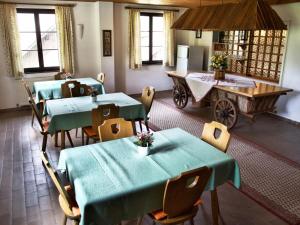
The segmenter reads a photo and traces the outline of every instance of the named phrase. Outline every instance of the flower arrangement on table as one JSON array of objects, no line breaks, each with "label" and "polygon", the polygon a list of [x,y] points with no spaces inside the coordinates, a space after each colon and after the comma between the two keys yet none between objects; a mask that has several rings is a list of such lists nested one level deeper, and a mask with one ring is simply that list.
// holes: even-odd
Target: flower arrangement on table
[{"label": "flower arrangement on table", "polygon": [[145,155],[148,155],[150,153],[149,151],[152,144],[154,140],[153,135],[153,133],[147,132],[140,132],[142,133],[137,133],[137,142],[134,143],[138,146],[138,150],[141,154]]},{"label": "flower arrangement on table", "polygon": [[228,56],[224,54],[216,54],[218,55],[213,55],[210,59],[211,63],[210,67],[215,71],[215,79],[220,80],[224,80],[225,78],[225,71],[228,67]]}]

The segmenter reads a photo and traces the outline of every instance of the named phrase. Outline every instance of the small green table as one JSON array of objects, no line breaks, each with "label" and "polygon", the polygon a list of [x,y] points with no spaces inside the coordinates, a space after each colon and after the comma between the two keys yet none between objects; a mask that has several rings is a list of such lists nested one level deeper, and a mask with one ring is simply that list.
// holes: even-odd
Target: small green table
[{"label": "small green table", "polygon": [[[61,88],[61,84],[65,83],[67,81],[65,80],[53,80],[49,81],[44,81],[34,82],[33,85],[33,91],[36,95],[36,102],[38,102],[43,99],[45,100],[62,98]],[[105,94],[104,86],[99,82],[96,80],[92,78],[80,78],[76,79],[73,79],[83,84],[85,84],[94,88],[100,93],[98,94]]]},{"label": "small green table", "polygon": [[145,110],[143,104],[140,102],[123,93],[116,93],[97,95],[97,102],[92,102],[90,96],[77,97],[71,98],[66,98],[50,100],[46,101],[44,115],[48,115],[51,119],[48,130],[49,134],[54,134],[58,131],[63,131],[61,132],[62,138],[62,148],[64,148],[64,131],[73,129],[78,128],[90,126],[92,125],[92,109],[104,104],[114,104],[120,107],[119,116],[128,120],[133,121],[138,118],[145,118],[146,116]]},{"label": "small green table", "polygon": [[[60,155],[58,168],[66,173],[75,191],[76,199],[81,212],[81,225],[113,225],[117,224],[122,220],[133,219],[155,210],[162,208],[165,184],[168,179],[175,177],[186,171],[205,166],[211,167],[213,171],[206,188],[215,194],[216,187],[223,184],[228,181],[232,181],[236,188],[240,188],[240,175],[238,163],[230,156],[220,151],[198,138],[178,128],[175,128],[154,133],[154,143],[152,149],[152,153],[148,156],[143,156],[137,152],[137,147],[134,143],[136,138],[132,137],[85,146],[63,150]],[[218,215],[218,210],[212,212]]]}]

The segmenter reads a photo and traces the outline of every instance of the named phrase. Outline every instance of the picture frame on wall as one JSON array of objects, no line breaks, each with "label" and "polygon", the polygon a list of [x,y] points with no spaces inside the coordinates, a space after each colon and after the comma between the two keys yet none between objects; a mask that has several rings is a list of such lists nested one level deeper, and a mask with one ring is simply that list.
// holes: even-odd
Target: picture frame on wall
[{"label": "picture frame on wall", "polygon": [[104,30],[102,31],[103,37],[103,56],[106,57],[112,56],[112,41],[111,32],[113,31],[109,30]]}]

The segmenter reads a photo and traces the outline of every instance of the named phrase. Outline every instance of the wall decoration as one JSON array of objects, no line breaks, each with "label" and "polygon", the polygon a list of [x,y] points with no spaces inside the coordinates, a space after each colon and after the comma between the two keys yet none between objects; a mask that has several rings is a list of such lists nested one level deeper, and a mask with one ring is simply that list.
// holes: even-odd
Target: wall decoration
[{"label": "wall decoration", "polygon": [[112,43],[111,30],[103,30],[103,56],[105,57],[112,56]]}]

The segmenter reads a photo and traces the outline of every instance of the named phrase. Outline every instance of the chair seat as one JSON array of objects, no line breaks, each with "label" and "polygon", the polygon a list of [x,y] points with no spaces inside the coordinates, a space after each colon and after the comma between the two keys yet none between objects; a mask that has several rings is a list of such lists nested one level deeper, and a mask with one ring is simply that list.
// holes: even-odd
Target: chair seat
[{"label": "chair seat", "polygon": [[98,133],[90,126],[88,127],[86,127],[82,128],[85,134],[89,137],[98,137]]},{"label": "chair seat", "polygon": [[[161,220],[166,219],[168,215],[162,210],[158,210],[153,212],[149,215],[152,217],[156,220],[158,221]],[[198,206],[203,204],[203,202],[200,198],[194,205],[195,207],[199,207]]]}]

